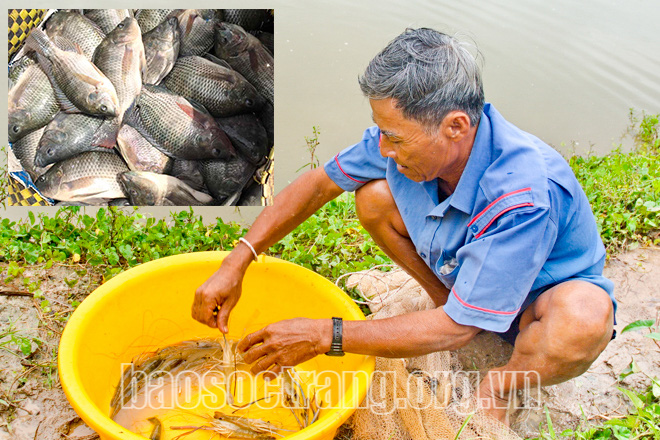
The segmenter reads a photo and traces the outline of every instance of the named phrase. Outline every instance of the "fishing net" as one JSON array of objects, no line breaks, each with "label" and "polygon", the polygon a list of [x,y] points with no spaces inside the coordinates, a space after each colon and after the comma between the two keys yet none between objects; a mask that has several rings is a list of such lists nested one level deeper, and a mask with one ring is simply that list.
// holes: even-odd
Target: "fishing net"
[{"label": "fishing net", "polygon": [[[432,353],[424,356],[402,359],[377,358],[375,374],[366,399],[350,421],[354,440],[371,439],[377,440],[400,439],[420,440],[443,439],[521,439],[518,435],[501,423],[487,416],[477,406],[474,394],[476,382],[474,376],[466,373],[456,357],[450,351]],[[434,303],[416,281],[399,268],[386,273],[376,269],[349,275],[344,287],[355,289],[364,299],[362,303],[367,304],[372,312],[368,319],[381,319],[416,311],[434,308]]]}]

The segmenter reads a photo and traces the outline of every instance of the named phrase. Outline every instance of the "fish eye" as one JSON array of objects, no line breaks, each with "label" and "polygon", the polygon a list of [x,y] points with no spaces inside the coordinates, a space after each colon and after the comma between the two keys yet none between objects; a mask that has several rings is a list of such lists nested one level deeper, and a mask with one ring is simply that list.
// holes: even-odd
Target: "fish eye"
[{"label": "fish eye", "polygon": [[254,104],[254,102],[250,99],[249,98],[245,100],[245,105],[248,107],[252,107]]},{"label": "fish eye", "polygon": [[107,106],[103,104],[103,105],[100,106],[100,110],[103,112],[106,112],[108,110]]},{"label": "fish eye", "polygon": [[219,149],[215,148],[212,150],[212,154],[217,157],[218,156],[220,156],[221,152]]},{"label": "fish eye", "polygon": [[18,125],[14,125],[13,127],[12,125],[12,130],[14,133],[18,133],[20,131],[20,127]]}]

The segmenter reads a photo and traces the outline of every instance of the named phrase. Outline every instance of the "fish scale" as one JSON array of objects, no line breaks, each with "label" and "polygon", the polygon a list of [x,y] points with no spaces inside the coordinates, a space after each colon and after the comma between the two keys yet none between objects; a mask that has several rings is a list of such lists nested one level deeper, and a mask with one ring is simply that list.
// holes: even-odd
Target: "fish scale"
[{"label": "fish scale", "polygon": [[169,75],[164,80],[163,84],[171,91],[201,104],[213,115],[217,117],[229,116],[250,111],[256,111],[262,106],[263,100],[255,88],[241,75],[235,71],[198,56],[190,56],[178,59]]},{"label": "fish scale", "polygon": [[128,17],[133,17],[131,10],[127,9],[83,9],[84,16],[96,23],[104,33],[108,34],[123,20]]},{"label": "fish scale", "polygon": [[149,32],[157,26],[164,21],[167,16],[174,11],[177,11],[174,9],[141,9],[136,13],[135,17],[137,20],[143,34]]}]

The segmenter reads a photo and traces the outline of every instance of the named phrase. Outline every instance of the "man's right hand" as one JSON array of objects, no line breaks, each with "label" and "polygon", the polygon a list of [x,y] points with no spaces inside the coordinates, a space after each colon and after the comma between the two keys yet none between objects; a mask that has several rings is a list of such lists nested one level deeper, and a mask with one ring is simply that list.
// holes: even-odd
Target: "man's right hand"
[{"label": "man's right hand", "polygon": [[229,265],[225,266],[224,261],[222,266],[196,290],[195,297],[192,308],[192,317],[196,320],[213,328],[218,328],[222,333],[227,333],[228,329],[228,321],[230,313],[237,303],[241,295],[241,291],[244,271],[233,267]]},{"label": "man's right hand", "polygon": [[[329,178],[323,168],[319,167],[304,174],[280,192],[274,199],[273,205],[266,207],[256,219],[245,238],[251,243],[257,253],[267,249],[294,229],[327,202],[341,194],[343,190]],[[192,318],[213,328],[217,328],[225,334],[228,330],[228,316],[240,298],[243,278],[248,266],[254,259],[253,251],[244,243],[240,244],[224,259],[220,268],[202,285],[196,291],[192,309]]]}]

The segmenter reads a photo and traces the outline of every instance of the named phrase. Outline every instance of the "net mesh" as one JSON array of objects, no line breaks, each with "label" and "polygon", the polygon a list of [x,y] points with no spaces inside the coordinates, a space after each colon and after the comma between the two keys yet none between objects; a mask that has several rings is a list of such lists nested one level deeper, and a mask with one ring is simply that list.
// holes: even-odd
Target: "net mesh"
[{"label": "net mesh", "polygon": [[[377,358],[375,374],[366,399],[350,420],[354,440],[372,439],[377,440],[402,439],[418,440],[449,439],[521,439],[518,435],[500,422],[487,416],[477,407],[474,392],[476,383],[469,374],[464,374],[461,364],[451,352],[446,351],[405,359]],[[416,311],[434,308],[434,303],[417,282],[403,271],[396,268],[388,273],[377,269],[350,274],[345,283],[346,289],[353,289],[363,297],[362,303],[367,304],[372,312],[368,319],[381,319]]]}]

